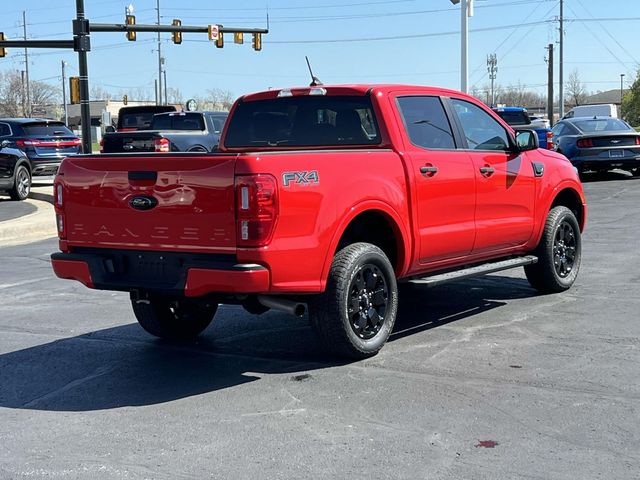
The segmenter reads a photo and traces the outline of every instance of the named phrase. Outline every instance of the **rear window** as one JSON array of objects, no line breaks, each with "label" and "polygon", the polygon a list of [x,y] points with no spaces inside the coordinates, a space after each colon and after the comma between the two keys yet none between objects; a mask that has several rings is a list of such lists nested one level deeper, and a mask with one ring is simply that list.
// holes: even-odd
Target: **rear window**
[{"label": "rear window", "polygon": [[245,147],[278,146],[290,147],[307,146],[358,145],[375,145],[381,142],[376,120],[369,96],[310,96],[306,95],[240,103],[231,118],[225,142],[226,147]]},{"label": "rear window", "polygon": [[495,111],[507,124],[514,126],[523,125],[527,125],[531,123],[531,121],[526,112],[522,111]]},{"label": "rear window", "polygon": [[41,122],[37,123],[22,124],[22,128],[25,135],[34,136],[60,136],[75,135],[63,123],[49,122]]},{"label": "rear window", "polygon": [[205,130],[204,119],[201,114],[189,113],[179,113],[175,114],[164,114],[155,116],[152,123],[152,129],[157,130]]},{"label": "rear window", "polygon": [[581,120],[572,122],[577,128],[583,132],[590,132],[588,133],[606,131],[627,131],[631,129],[626,123],[618,119],[606,118],[600,119],[593,119]]}]

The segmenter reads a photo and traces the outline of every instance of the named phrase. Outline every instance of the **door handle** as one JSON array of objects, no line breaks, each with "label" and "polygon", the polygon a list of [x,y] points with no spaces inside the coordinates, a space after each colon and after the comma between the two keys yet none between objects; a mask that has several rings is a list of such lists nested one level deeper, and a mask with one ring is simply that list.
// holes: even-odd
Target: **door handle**
[{"label": "door handle", "polygon": [[482,175],[486,177],[488,177],[492,175],[495,171],[493,167],[488,166],[484,166],[479,169],[479,170]]},{"label": "door handle", "polygon": [[433,176],[438,172],[438,168],[430,164],[420,167],[420,172],[424,175],[428,177],[432,177]]}]

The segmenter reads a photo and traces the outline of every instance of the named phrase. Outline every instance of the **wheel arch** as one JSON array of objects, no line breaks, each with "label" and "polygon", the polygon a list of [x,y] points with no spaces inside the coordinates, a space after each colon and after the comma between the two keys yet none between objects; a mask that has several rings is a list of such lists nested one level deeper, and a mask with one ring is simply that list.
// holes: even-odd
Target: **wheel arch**
[{"label": "wheel arch", "polygon": [[558,190],[555,195],[547,211],[549,211],[557,206],[564,206],[570,209],[576,217],[580,226],[580,230],[583,232],[586,220],[586,214],[585,207],[581,195],[573,187],[566,187]]},{"label": "wheel arch", "polygon": [[[338,250],[351,243],[362,242],[372,243],[382,249],[389,259],[397,276],[407,270],[410,257],[410,247],[408,241],[409,236],[399,215],[388,205],[379,201],[371,201],[363,203],[351,208],[348,214],[341,221],[332,238],[324,264],[321,281],[324,289],[333,259]],[[373,233],[367,229],[374,228]]]}]

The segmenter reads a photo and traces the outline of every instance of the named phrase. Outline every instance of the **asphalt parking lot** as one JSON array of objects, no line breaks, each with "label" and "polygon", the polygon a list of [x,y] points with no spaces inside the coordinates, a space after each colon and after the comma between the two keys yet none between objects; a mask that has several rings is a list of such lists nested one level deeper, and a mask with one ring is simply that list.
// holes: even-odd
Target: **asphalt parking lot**
[{"label": "asphalt parking lot", "polygon": [[213,324],[197,343],[170,344],[147,336],[135,322],[126,293],[92,291],[77,283],[54,278],[47,256],[58,248],[55,238],[1,249],[0,298],[3,306],[0,321],[0,479],[43,478],[223,478],[270,479],[286,478],[413,479],[640,479],[640,344],[639,297],[640,179],[617,173],[586,177],[585,188],[590,206],[581,273],[575,286],[565,294],[541,296],[531,289],[519,270],[430,289],[402,288],[399,317],[390,342],[377,357],[357,363],[329,362],[318,349],[306,320],[271,312],[254,318],[239,307],[221,307]]}]

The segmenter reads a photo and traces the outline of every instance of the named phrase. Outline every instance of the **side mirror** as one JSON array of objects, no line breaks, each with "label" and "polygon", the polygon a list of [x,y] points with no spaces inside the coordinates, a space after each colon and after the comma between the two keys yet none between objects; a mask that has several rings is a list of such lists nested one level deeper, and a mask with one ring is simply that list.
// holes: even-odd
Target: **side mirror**
[{"label": "side mirror", "polygon": [[105,127],[105,133],[114,133],[116,131],[114,127],[111,125],[109,125]]},{"label": "side mirror", "polygon": [[536,132],[532,130],[516,130],[516,144],[518,152],[533,150],[539,148],[539,144],[538,137]]},{"label": "side mirror", "polygon": [[7,140],[2,140],[0,143],[0,149],[3,149],[9,146],[11,142]]}]

